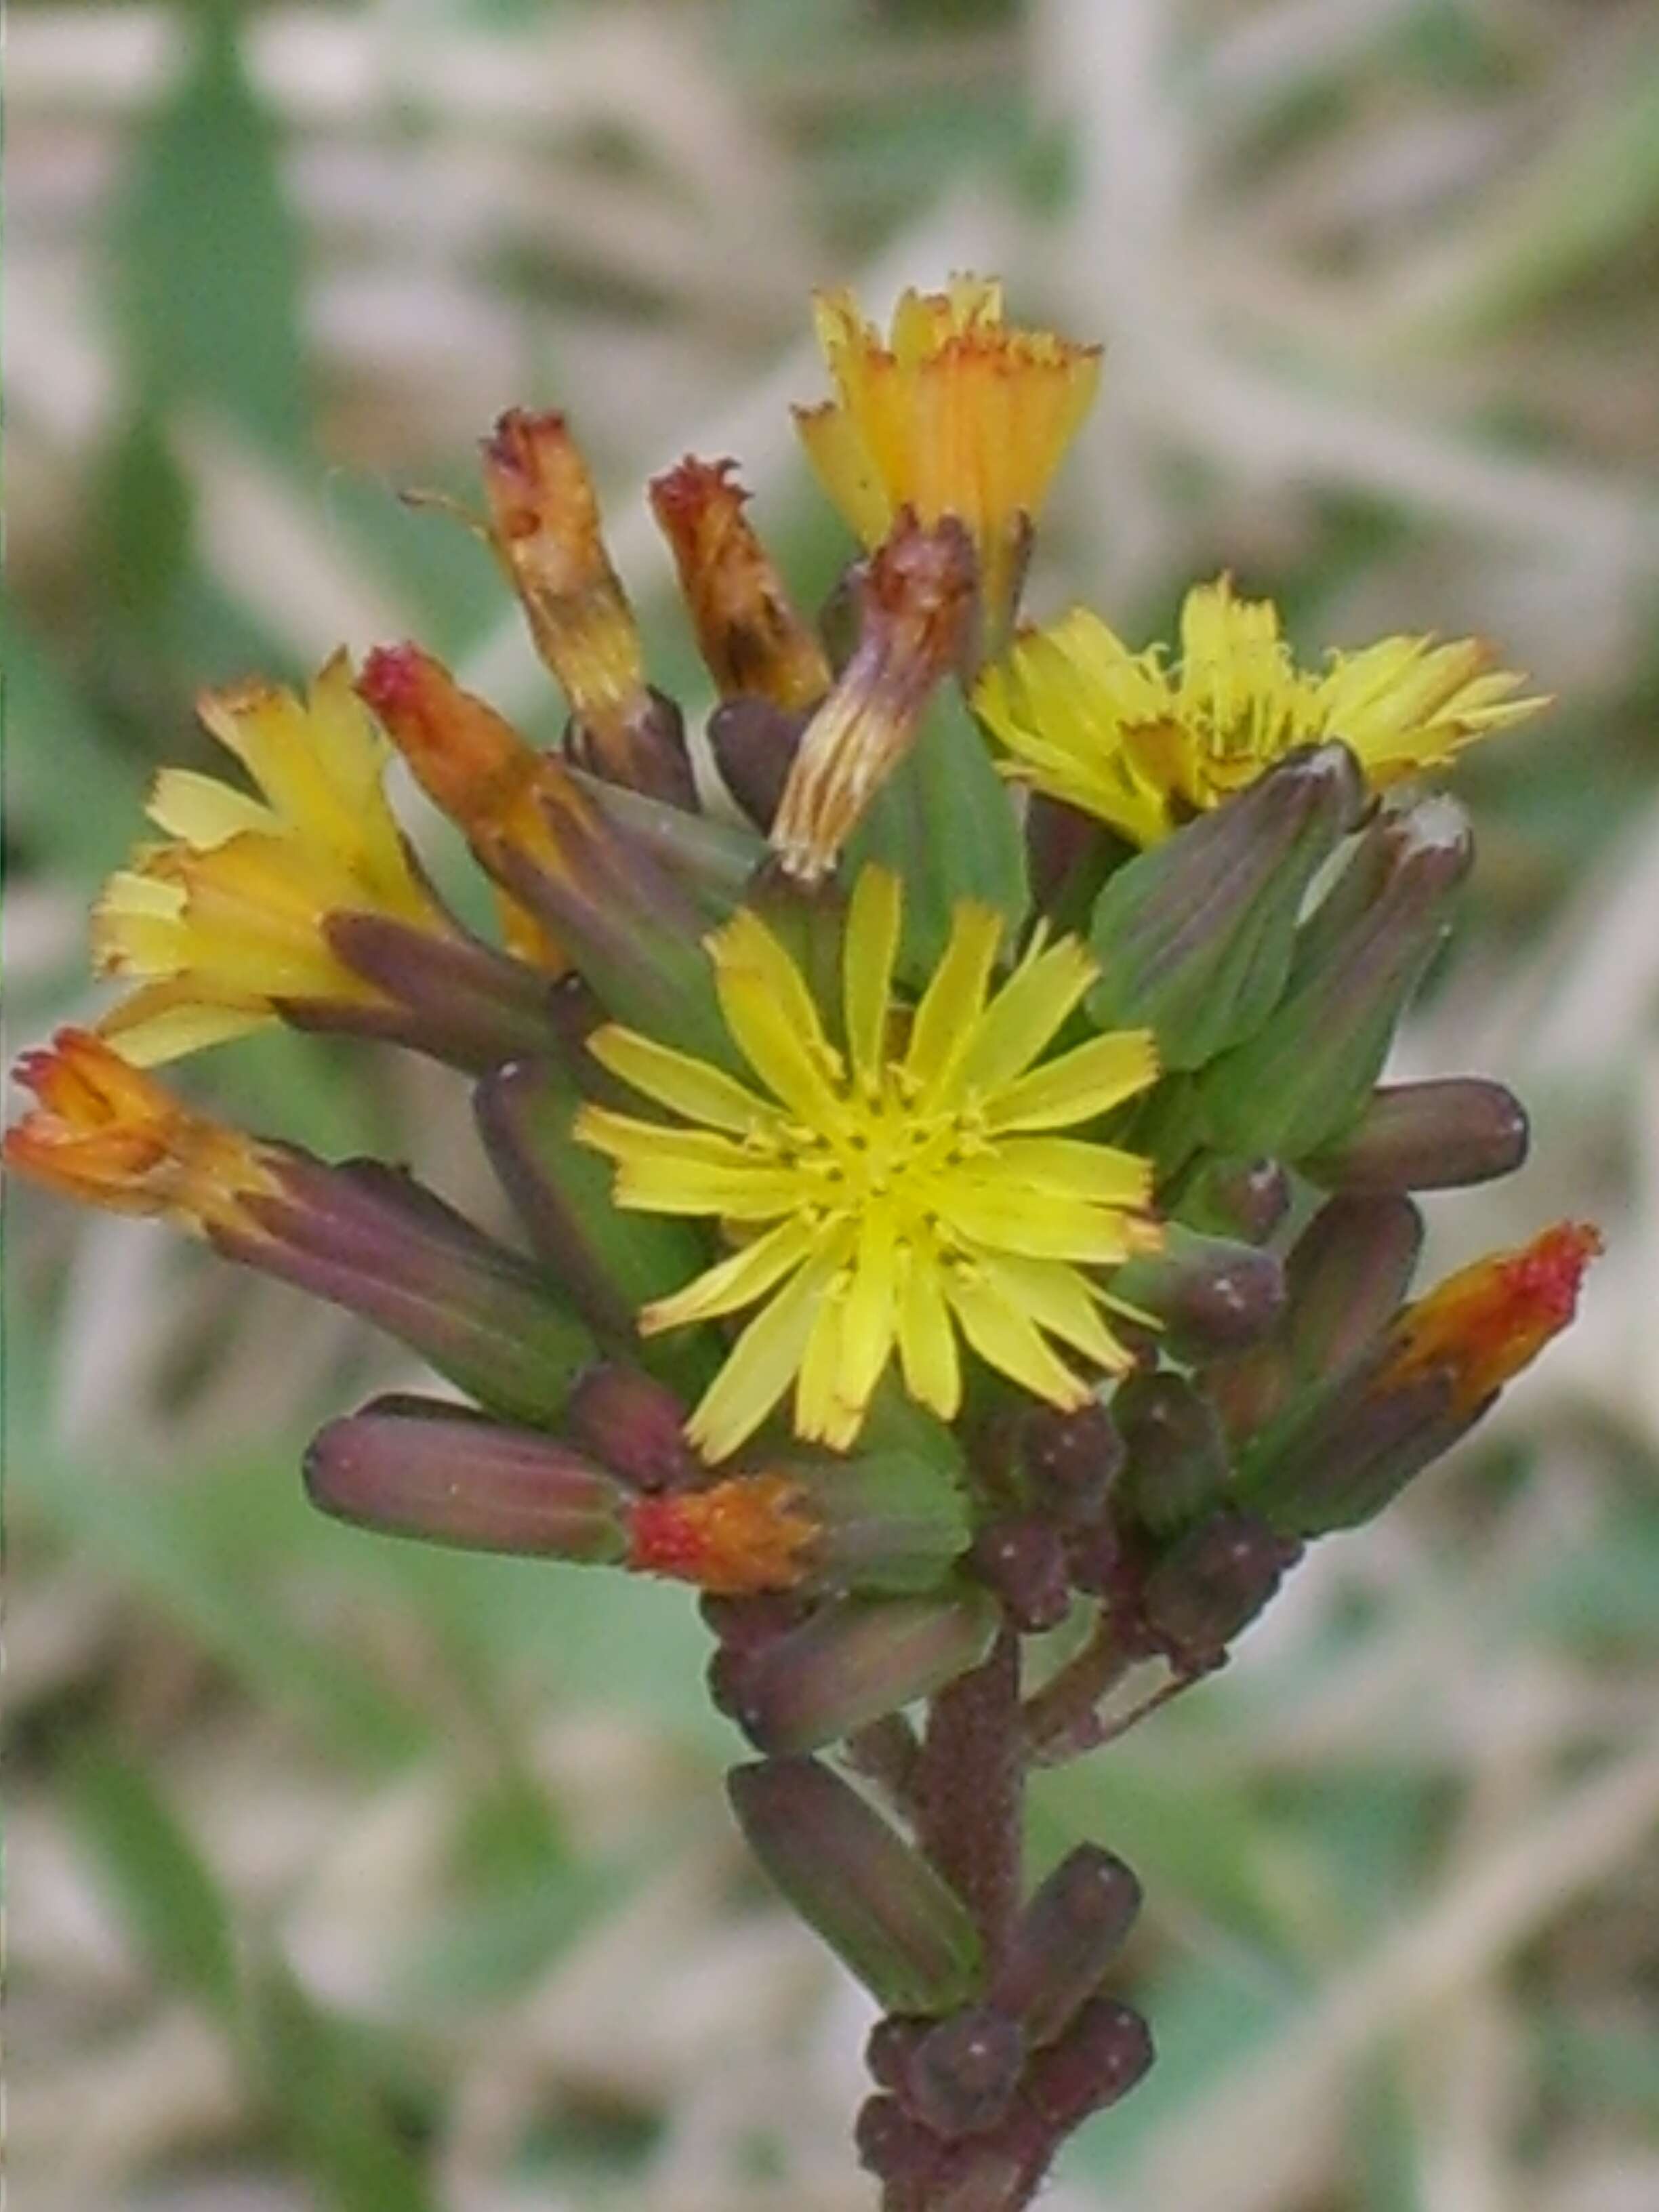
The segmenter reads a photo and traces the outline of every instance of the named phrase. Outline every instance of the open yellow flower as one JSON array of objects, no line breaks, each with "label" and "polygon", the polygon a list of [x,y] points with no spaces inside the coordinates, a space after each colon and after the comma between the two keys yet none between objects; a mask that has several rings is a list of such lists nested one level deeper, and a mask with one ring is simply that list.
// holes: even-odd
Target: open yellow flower
[{"label": "open yellow flower", "polygon": [[897,305],[888,343],[861,318],[850,292],[820,294],[814,303],[817,335],[839,397],[795,412],[799,433],[823,487],[868,549],[884,541],[901,509],[908,506],[925,526],[953,516],[965,526],[977,544],[985,601],[994,622],[1012,605],[1027,525],[1035,520],[1062,456],[1092,401],[1100,374],[1100,349],[1006,324],[1000,283],[960,276],[940,295],[907,291]]},{"label": "open yellow flower", "polygon": [[857,881],[844,933],[842,1050],[831,1042],[800,970],[759,916],[744,909],[707,940],[725,1022],[759,1087],[614,1024],[598,1030],[590,1045],[601,1064],[683,1122],[646,1121],[590,1103],[577,1115],[576,1135],[617,1162],[616,1201],[626,1209],[721,1218],[738,1243],[732,1255],[640,1316],[647,1334],[761,1305],[692,1417],[687,1434],[711,1461],[735,1451],[793,1385],[796,1432],[840,1448],[851,1444],[894,1349],[908,1394],[947,1420],[957,1412],[963,1389],[957,1332],[981,1358],[1043,1401],[1073,1410],[1089,1401],[1090,1383],[1057,1346],[1095,1370],[1121,1370],[1130,1357],[1102,1316],[1115,1303],[1092,1273],[1158,1246],[1148,1161],[1103,1142],[1054,1133],[1092,1121],[1153,1080],[1157,1059],[1149,1031],[1102,1034],[1045,1062],[1041,1056],[1095,980],[1096,966],[1080,941],[1036,942],[1000,991],[989,993],[1003,920],[987,906],[959,904],[946,950],[912,1015],[895,1015],[891,984],[902,915],[898,879],[872,866]]},{"label": "open yellow flower", "polygon": [[157,777],[147,812],[170,841],[138,848],[129,866],[111,877],[93,914],[93,957],[100,974],[138,979],[141,987],[100,1025],[132,1062],[153,1064],[246,1032],[276,1018],[278,1002],[377,1003],[380,994],[337,957],[323,929],[330,915],[356,912],[385,916],[430,933],[453,933],[416,871],[380,786],[389,750],[351,689],[351,672],[343,653],[325,666],[303,702],[289,691],[258,683],[204,696],[198,709],[207,729],[246,768],[262,798],[193,771],[166,769]]},{"label": "open yellow flower", "polygon": [[1028,632],[979,681],[974,704],[1008,752],[1002,772],[1105,821],[1135,844],[1148,845],[1247,785],[1294,746],[1337,738],[1348,744],[1376,789],[1447,763],[1466,744],[1538,711],[1544,699],[1513,696],[1523,679],[1492,666],[1481,642],[1395,635],[1355,653],[1331,652],[1322,674],[1299,668],[1291,656],[1273,603],[1237,599],[1226,576],[1188,592],[1182,611],[1180,656],[1170,665],[1160,647],[1134,653],[1092,611],[1077,608],[1053,625]]}]

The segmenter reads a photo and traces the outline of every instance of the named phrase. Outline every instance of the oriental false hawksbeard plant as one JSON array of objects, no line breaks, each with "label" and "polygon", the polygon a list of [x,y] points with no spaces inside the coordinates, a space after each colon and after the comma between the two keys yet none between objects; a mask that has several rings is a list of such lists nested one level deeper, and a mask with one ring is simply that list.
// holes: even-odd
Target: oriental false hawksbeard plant
[{"label": "oriental false hawksbeard plant", "polygon": [[[1132,2087],[1152,2058],[1147,2026],[1107,1987],[1139,1891],[1109,1849],[1082,1842],[1031,1888],[1021,1871],[1022,1793],[1032,1768],[1084,1754],[1224,1661],[1309,1543],[1368,1520],[1475,1423],[1571,1315],[1596,1233],[1565,1223],[1413,1297],[1420,1191],[1480,1182],[1521,1164],[1525,1118],[1501,1085],[1468,1078],[1378,1087],[1395,1024],[1447,929],[1472,848],[1460,808],[1425,782],[1538,705],[1476,645],[1401,635],[1310,664],[1224,576],[1188,594],[1176,645],[1130,645],[1086,609],[1028,627],[1018,603],[1039,507],[1097,381],[1098,351],[1006,322],[998,287],[968,279],[902,301],[885,339],[841,295],[817,309],[834,396],[798,411],[807,459],[860,543],[823,635],[803,617],[749,520],[732,462],[684,459],[648,486],[717,699],[696,747],[678,704],[654,689],[579,449],[559,414],[511,411],[484,443],[482,526],[569,708],[562,745],[541,752],[412,643],[329,662],[304,695],[258,682],[205,698],[201,716],[245,780],[167,771],[149,804],[155,835],[109,883],[93,916],[96,967],[130,987],[94,1031],[66,1030],[17,1071],[36,1101],[6,1142],[13,1168],[87,1204],[166,1217],[240,1261],[358,1311],[416,1350],[460,1395],[382,1399],[324,1429],[306,1464],[316,1504],[372,1530],[679,1577],[703,1592],[714,1695],[758,1754],[730,1778],[735,1814],[763,1868],[878,2001],[859,2150],[896,2212],[1027,2203],[1066,2135]],[[154,1066],[273,1022],[377,1039],[441,1060],[471,1082],[480,1138],[520,1228],[504,1243],[391,1165],[326,1162],[186,1106]],[[464,927],[428,880],[384,792],[394,754],[463,835],[495,896],[493,936]]]}]

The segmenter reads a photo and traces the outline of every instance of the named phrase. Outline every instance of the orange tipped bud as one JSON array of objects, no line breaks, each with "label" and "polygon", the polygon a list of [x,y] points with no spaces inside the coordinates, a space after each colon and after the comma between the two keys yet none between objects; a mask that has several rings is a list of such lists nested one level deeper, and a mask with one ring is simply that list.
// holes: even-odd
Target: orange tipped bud
[{"label": "orange tipped bud", "polygon": [[800,1583],[806,1571],[804,1556],[819,1533],[817,1522],[800,1510],[805,1498],[799,1485],[783,1476],[762,1474],[732,1478],[705,1490],[644,1498],[632,1508],[629,1567],[693,1583],[713,1595],[733,1596],[787,1589]]},{"label": "orange tipped bud", "polygon": [[1574,1317],[1583,1273],[1604,1247],[1599,1231],[1589,1224],[1563,1222],[1546,1231],[1523,1249],[1486,1257],[1455,1273],[1423,1297],[1405,1308],[1395,1325],[1389,1356],[1379,1380],[1396,1387],[1439,1372],[1450,1374],[1456,1412],[1471,1414],[1532,1360]]},{"label": "orange tipped bud", "polygon": [[682,805],[696,805],[695,788],[678,709],[647,685],[638,627],[604,544],[597,495],[584,460],[561,413],[512,410],[502,415],[482,450],[491,538],[523,604],[537,650],[565,691],[574,716],[568,743],[580,763],[608,779]]},{"label": "orange tipped bud", "polygon": [[860,642],[837,683],[804,732],[773,826],[771,840],[787,871],[809,884],[824,878],[875,793],[914,742],[930,696],[960,654],[975,599],[975,565],[971,544],[960,526],[951,520],[925,528],[907,511],[869,562],[860,588]]},{"label": "orange tipped bud", "polygon": [[652,508],[673,553],[702,655],[722,697],[757,696],[788,711],[811,707],[829,690],[831,679],[825,653],[792,603],[778,572],[744,513],[747,495],[732,478],[733,461],[709,463],[688,456],[648,486]]},{"label": "orange tipped bud", "polygon": [[210,1227],[249,1231],[246,1200],[269,1195],[278,1188],[270,1158],[257,1141],[187,1109],[173,1093],[129,1063],[100,1037],[80,1029],[64,1028],[50,1046],[25,1054],[17,1066],[17,1079],[40,1102],[5,1137],[4,1157],[9,1167],[76,1200],[118,1212],[165,1216],[199,1234]]}]

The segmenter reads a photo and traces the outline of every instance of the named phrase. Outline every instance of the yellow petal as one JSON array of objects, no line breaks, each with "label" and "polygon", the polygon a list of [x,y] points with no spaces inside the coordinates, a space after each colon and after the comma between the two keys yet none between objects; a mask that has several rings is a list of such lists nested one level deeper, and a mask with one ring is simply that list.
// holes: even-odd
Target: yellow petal
[{"label": "yellow petal", "polygon": [[813,1127],[837,1127],[843,1111],[826,1077],[837,1064],[800,971],[772,933],[750,911],[741,909],[707,941],[714,966],[717,994],[728,1030],[752,1069],[779,1099]]},{"label": "yellow petal", "polygon": [[937,1260],[932,1254],[913,1246],[901,1254],[896,1327],[905,1388],[912,1397],[948,1422],[959,1410],[962,1391],[960,1364]]},{"label": "yellow petal", "polygon": [[739,1337],[721,1370],[690,1417],[685,1431],[690,1441],[712,1462],[728,1457],[758,1428],[782,1397],[800,1365],[821,1301],[839,1261],[828,1256],[801,1269],[757,1315]]},{"label": "yellow petal", "polygon": [[616,1024],[599,1028],[587,1038],[587,1048],[602,1065],[654,1102],[696,1122],[742,1137],[774,1115],[775,1109],[714,1065],[665,1046]]},{"label": "yellow petal", "polygon": [[1116,1208],[1095,1208],[1073,1199],[993,1182],[970,1182],[964,1177],[951,1177],[939,1195],[939,1213],[941,1221],[964,1240],[980,1248],[1086,1264],[1118,1265],[1129,1255],[1131,1245],[1126,1215]]},{"label": "yellow petal", "polygon": [[638,1321],[641,1334],[653,1335],[672,1328],[738,1310],[763,1297],[809,1255],[821,1239],[817,1232],[797,1216],[792,1217],[702,1273],[678,1292],[654,1301],[641,1310]]},{"label": "yellow petal", "polygon": [[854,1073],[872,1077],[884,1061],[889,1006],[902,923],[902,889],[899,878],[889,870],[872,866],[862,870],[851,900],[843,939],[843,993],[848,1054]]},{"label": "yellow petal", "polygon": [[1064,1364],[1018,1306],[1000,1294],[986,1277],[969,1267],[949,1268],[944,1279],[945,1294],[970,1345],[987,1363],[1046,1401],[1069,1410],[1079,1410],[1092,1395],[1086,1384]]},{"label": "yellow petal", "polygon": [[994,1133],[1057,1128],[1094,1117],[1146,1088],[1158,1072],[1156,1048],[1151,1030],[1115,1031],[1096,1037],[1032,1071],[986,1100],[986,1125]]},{"label": "yellow petal", "polygon": [[1099,967],[1079,939],[1066,938],[1026,957],[988,1007],[970,1041],[957,1073],[963,1088],[991,1097],[1021,1074],[1042,1051],[1097,977]]},{"label": "yellow petal", "polygon": [[955,908],[947,945],[916,1009],[902,1065],[905,1079],[929,1097],[941,1096],[981,1015],[989,979],[1004,928],[1003,917],[994,907],[964,901]]},{"label": "yellow petal", "polygon": [[1000,1296],[1026,1314],[1036,1327],[1053,1334],[1108,1372],[1122,1372],[1133,1364],[1133,1355],[1111,1334],[1101,1317],[1099,1296],[1087,1279],[1064,1263],[1024,1258],[1000,1253],[981,1259],[983,1272]]},{"label": "yellow petal", "polygon": [[1113,1146],[1060,1137],[1013,1137],[999,1141],[994,1151],[999,1170],[1015,1182],[1099,1205],[1140,1209],[1151,1201],[1153,1166],[1148,1158]]},{"label": "yellow petal", "polygon": [[145,810],[149,818],[171,836],[199,850],[210,849],[243,830],[280,835],[283,826],[280,817],[261,802],[217,779],[192,771],[167,768],[157,775]]}]

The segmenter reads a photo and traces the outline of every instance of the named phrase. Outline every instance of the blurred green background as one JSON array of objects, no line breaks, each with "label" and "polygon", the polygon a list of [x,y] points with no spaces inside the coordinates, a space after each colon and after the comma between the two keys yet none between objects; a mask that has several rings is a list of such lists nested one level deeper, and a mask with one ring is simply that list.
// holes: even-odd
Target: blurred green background
[{"label": "blurred green background", "polygon": [[[639,487],[686,448],[742,456],[761,520],[811,593],[846,551],[793,448],[785,401],[821,391],[803,313],[810,285],[852,279],[883,313],[900,283],[1000,269],[1019,312],[1109,342],[1105,394],[1045,533],[1028,604],[1047,613],[1084,594],[1135,636],[1164,629],[1186,581],[1223,567],[1280,599],[1304,651],[1402,628],[1488,634],[1561,703],[1460,775],[1482,847],[1466,929],[1402,1048],[1407,1073],[1480,1069],[1516,1083],[1535,1110],[1534,1163],[1513,1183],[1433,1206],[1434,1264],[1589,1212],[1610,1235],[1581,1323],[1458,1460],[1376,1529],[1322,1547],[1224,1678],[1041,1792],[1039,1852],[1087,1830],[1134,1862],[1151,1896],[1125,1974],[1162,2047],[1150,2083],[1078,2141],[1048,2200],[1068,2212],[1649,2212],[1659,2200],[1659,39],[1650,0],[434,0],[245,11],[14,3],[8,30],[9,975],[13,1048],[98,1004],[83,975],[85,903],[130,840],[155,763],[205,759],[192,691],[254,669],[295,680],[333,647],[416,635],[539,734],[558,714],[485,555],[451,520],[398,505],[403,487],[468,492],[474,440],[514,400],[569,407],[610,495],[613,539],[669,687],[698,684]],[[147,1225],[79,1218],[24,1193],[9,1214],[10,2169],[31,2210],[828,2212],[870,2202],[847,2147],[865,2008],[747,1875],[716,1786],[736,1742],[701,1703],[702,1638],[684,1595],[562,1570],[424,1555],[308,1516],[296,1462],[316,1422],[410,1367],[332,1312],[243,1279]],[[486,1211],[456,1085],[413,1062],[287,1036],[213,1054],[185,1079],[270,1132],[408,1158]]]}]

